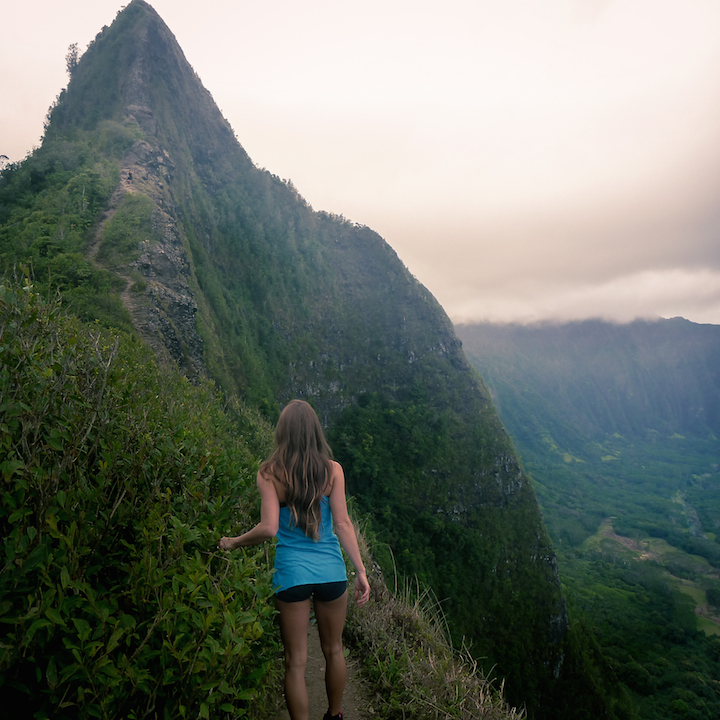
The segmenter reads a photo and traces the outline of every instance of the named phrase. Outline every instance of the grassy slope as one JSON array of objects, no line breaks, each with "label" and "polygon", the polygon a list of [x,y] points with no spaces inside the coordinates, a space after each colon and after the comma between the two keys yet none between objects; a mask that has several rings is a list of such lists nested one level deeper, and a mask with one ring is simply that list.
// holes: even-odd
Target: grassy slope
[{"label": "grassy slope", "polygon": [[0,283],[0,471],[3,477],[0,528],[3,540],[0,606],[3,651],[0,660],[0,680],[4,701],[17,710],[16,717],[134,717],[238,714],[254,698],[261,716],[268,688],[276,686],[278,652],[270,604],[272,585],[263,553],[247,553],[240,562],[230,562],[214,550],[219,528],[229,528],[258,514],[253,479],[258,455],[268,447],[269,427],[254,413],[236,403],[226,407],[211,384],[190,385],[174,368],[159,369],[149,350],[129,335],[117,336],[62,314],[54,302],[45,303],[27,281],[24,286]]}]

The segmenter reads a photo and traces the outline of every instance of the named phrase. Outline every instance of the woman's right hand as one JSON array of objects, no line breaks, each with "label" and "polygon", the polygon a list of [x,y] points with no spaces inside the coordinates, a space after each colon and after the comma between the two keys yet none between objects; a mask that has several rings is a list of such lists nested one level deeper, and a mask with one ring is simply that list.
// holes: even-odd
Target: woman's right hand
[{"label": "woman's right hand", "polygon": [[232,550],[235,546],[234,542],[235,538],[231,537],[222,537],[218,544],[218,549],[225,550]]},{"label": "woman's right hand", "polygon": [[356,572],[355,583],[355,600],[358,606],[361,607],[368,601],[370,594],[370,586],[365,573],[361,574]]}]

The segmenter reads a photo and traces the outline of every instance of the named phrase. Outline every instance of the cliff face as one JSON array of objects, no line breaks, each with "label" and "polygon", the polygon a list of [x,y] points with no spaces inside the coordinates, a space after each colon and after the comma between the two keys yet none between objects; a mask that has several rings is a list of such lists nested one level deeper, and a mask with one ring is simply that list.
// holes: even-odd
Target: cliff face
[{"label": "cliff face", "polygon": [[[125,284],[121,294],[122,303],[131,316],[133,324],[138,333],[163,359],[175,361],[191,379],[204,372],[202,340],[197,331],[195,317],[197,306],[191,286],[191,269],[186,249],[179,230],[172,198],[165,188],[173,166],[168,156],[158,144],[154,147],[145,140],[137,140],[120,163],[120,182],[109,199],[101,220],[95,231],[88,255],[98,267],[109,267],[120,276]],[[148,201],[143,208],[150,226],[150,232],[138,242],[135,257],[126,263],[119,264],[106,261],[104,256],[112,253],[113,237],[106,238],[104,231],[128,205],[140,198]]]},{"label": "cliff face", "polygon": [[[507,405],[507,417],[513,436],[528,444],[535,442],[549,430],[558,440],[577,446],[587,439],[600,440],[615,433],[645,441],[651,434],[671,436],[675,433],[703,438],[720,432],[720,328],[715,325],[699,325],[678,317],[618,325],[597,320],[560,324],[542,324],[531,326],[481,324],[457,326],[457,331],[478,368],[492,385],[498,402]],[[548,428],[537,422],[536,417],[542,405]]]},{"label": "cliff face", "polygon": [[[238,394],[273,418],[289,397],[307,397],[317,407],[347,472],[349,487],[396,558],[400,572],[421,577],[442,597],[454,635],[469,638],[478,657],[506,678],[510,701],[525,704],[539,716],[553,716],[553,693],[567,659],[567,620],[554,557],[532,490],[480,376],[469,366],[449,319],[430,293],[412,277],[391,248],[372,230],[311,209],[290,184],[254,166],[183,55],[172,34],[148,3],[133,0],[96,39],[82,58],[52,114],[44,144],[28,168],[7,181],[3,218],[20,217],[22,211],[11,205],[12,183],[33,182],[32,167],[43,176],[38,184],[78,198],[78,173],[86,173],[98,208],[82,242],[84,260],[91,263],[80,280],[66,272],[69,297],[83,297],[88,319],[107,306],[104,323],[129,317],[138,334],[162,356],[177,362],[190,377],[208,373],[227,393]],[[2,251],[5,264],[35,251],[34,239]],[[59,155],[83,147],[83,159],[59,167]],[[92,287],[84,278],[100,277]]]}]

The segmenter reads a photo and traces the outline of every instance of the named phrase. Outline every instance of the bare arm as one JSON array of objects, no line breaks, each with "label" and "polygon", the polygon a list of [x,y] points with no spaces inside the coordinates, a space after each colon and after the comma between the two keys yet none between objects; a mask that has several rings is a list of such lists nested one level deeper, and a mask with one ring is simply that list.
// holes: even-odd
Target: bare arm
[{"label": "bare arm", "polygon": [[279,520],[279,501],[272,479],[263,477],[259,472],[257,478],[257,486],[261,496],[261,520],[255,527],[240,536],[232,537],[222,537],[218,544],[219,549],[228,550],[243,546],[257,545],[277,535]]},{"label": "bare arm", "polygon": [[345,491],[345,480],[342,468],[338,463],[333,462],[333,479],[331,492],[329,498],[335,532],[343,548],[347,554],[356,571],[355,584],[355,598],[358,606],[364,605],[369,598],[370,588],[360,552],[354,527],[348,515]]}]

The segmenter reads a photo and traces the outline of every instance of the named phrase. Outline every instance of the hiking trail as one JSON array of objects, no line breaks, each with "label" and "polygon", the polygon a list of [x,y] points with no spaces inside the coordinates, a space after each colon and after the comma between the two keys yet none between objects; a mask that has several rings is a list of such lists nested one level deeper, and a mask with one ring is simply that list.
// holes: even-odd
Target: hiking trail
[{"label": "hiking trail", "polygon": [[[309,699],[309,714],[310,720],[321,720],[328,709],[324,680],[325,661],[321,649],[316,624],[311,622],[308,639],[308,661],[306,671],[306,681]],[[343,715],[346,720],[369,720],[374,717],[372,697],[360,674],[359,665],[359,660],[353,658],[352,654],[348,654],[346,658],[347,664],[347,682],[344,694],[342,708]],[[283,701],[281,709],[272,720],[289,720],[289,715]]]}]

